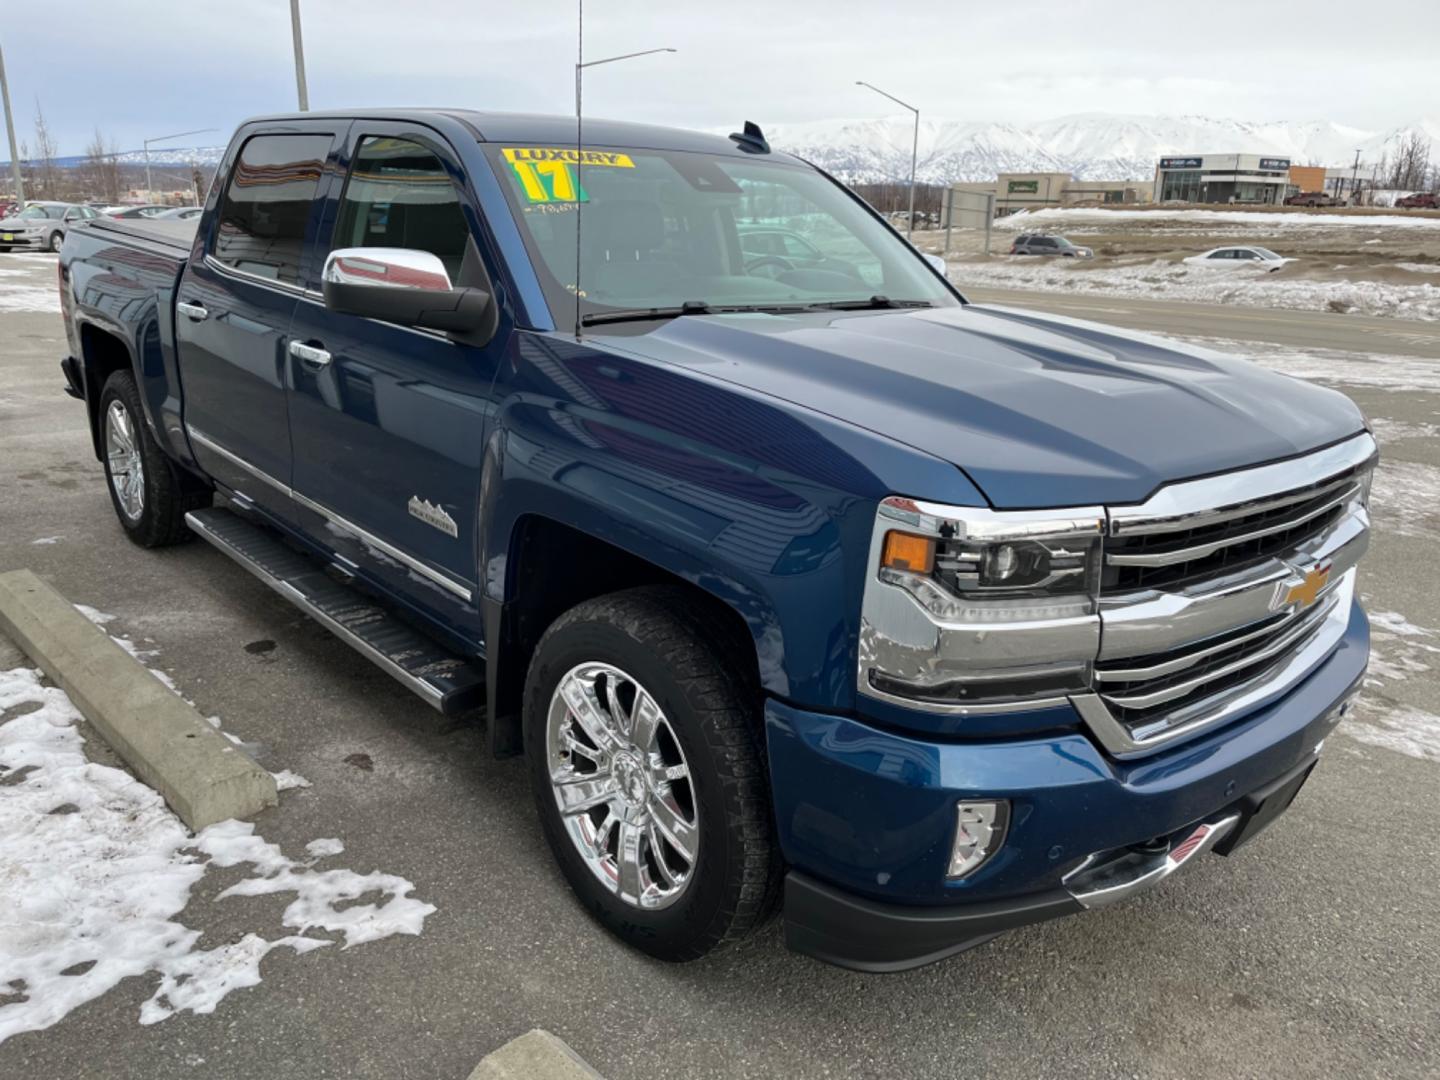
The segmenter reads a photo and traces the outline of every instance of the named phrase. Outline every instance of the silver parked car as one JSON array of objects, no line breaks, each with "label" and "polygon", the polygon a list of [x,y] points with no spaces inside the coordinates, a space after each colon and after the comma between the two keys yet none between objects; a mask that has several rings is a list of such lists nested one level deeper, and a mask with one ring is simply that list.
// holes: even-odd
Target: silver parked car
[{"label": "silver parked car", "polygon": [[19,212],[0,221],[0,250],[7,251],[17,247],[33,248],[53,252],[59,251],[69,224],[102,216],[98,210],[88,206],[56,202],[30,202]]},{"label": "silver parked car", "polygon": [[1093,250],[1088,247],[1076,245],[1059,235],[1043,235],[1023,234],[1016,237],[1009,254],[1014,255],[1031,255],[1088,258],[1093,257]]}]

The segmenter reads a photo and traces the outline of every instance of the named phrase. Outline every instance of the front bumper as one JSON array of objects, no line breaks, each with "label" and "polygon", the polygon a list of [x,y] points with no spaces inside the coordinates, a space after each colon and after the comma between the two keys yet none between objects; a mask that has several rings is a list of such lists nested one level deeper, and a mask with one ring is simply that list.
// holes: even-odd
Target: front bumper
[{"label": "front bumper", "polygon": [[[1061,728],[1049,736],[968,742],[932,742],[884,730],[855,718],[812,713],[772,701],[766,707],[768,742],[780,842],[788,865],[785,914],[787,945],[835,964],[870,971],[902,970],[928,963],[988,940],[1007,929],[1099,906],[1083,879],[1089,869],[1142,844],[1177,850],[1203,826],[1216,826],[1245,807],[1247,798],[1307,769],[1359,684],[1369,655],[1369,623],[1355,604],[1343,637],[1332,653],[1282,699],[1190,742],[1139,760],[1111,759],[1085,735],[1073,711],[1055,710]],[[970,877],[955,883],[944,878],[952,844],[956,801],[1000,797],[1011,801],[1011,826],[1003,848]],[[1168,875],[1162,872],[1114,893],[1121,897]],[[1225,840],[1223,835],[1195,840],[1200,849]]]},{"label": "front bumper", "polygon": [[[41,233],[25,233],[15,232],[7,234],[0,230],[0,249],[4,249],[16,247],[26,247],[41,248],[46,244],[46,235]],[[8,235],[11,239],[4,239]]]}]

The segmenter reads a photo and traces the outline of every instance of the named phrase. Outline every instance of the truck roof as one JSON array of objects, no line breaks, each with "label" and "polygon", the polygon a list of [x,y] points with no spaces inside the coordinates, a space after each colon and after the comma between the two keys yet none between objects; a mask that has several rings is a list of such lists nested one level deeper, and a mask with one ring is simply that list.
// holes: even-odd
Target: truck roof
[{"label": "truck roof", "polygon": [[[574,116],[521,113],[487,112],[463,108],[411,108],[336,110],[301,113],[294,112],[251,117],[246,123],[267,123],[330,118],[347,120],[363,118],[396,121],[423,121],[434,118],[444,118],[464,124],[481,142],[530,143],[545,145],[571,146],[575,144],[576,124]],[[583,122],[584,143],[593,145],[669,150],[697,151],[736,156],[752,156],[725,136],[685,129],[588,117]],[[767,157],[790,161],[799,161],[789,154],[771,152]],[[736,123],[737,131],[744,125]]]}]

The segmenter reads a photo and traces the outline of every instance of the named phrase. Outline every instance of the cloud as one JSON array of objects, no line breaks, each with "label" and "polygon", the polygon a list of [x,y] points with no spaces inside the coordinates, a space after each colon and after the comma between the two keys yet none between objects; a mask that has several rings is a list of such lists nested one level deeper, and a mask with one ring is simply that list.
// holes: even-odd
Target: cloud
[{"label": "cloud", "polygon": [[[1030,0],[1023,9],[934,4],[884,7],[871,0],[734,0],[722,5],[683,0],[660,6],[651,0],[592,0],[587,9],[586,52],[590,58],[662,45],[680,51],[589,71],[585,97],[594,114],[706,128],[752,118],[770,124],[835,117],[887,115],[894,107],[853,84],[863,78],[917,104],[930,116],[1028,122],[1074,112],[1203,114],[1252,119],[1333,119],[1371,130],[1408,123],[1440,96],[1440,65],[1434,62],[1433,36],[1414,29],[1433,24],[1433,0],[1392,0],[1382,18],[1359,18],[1350,0],[1311,0],[1300,17],[1292,5],[1235,0],[1148,9],[1138,18],[1115,19],[1113,5],[1083,0]],[[295,107],[288,6],[283,0],[54,0],[6,27],[7,64],[22,136],[28,136],[37,96],[66,153],[78,153],[97,125],[129,149],[148,136],[193,127],[229,128],[245,116]],[[520,5],[474,0],[302,0],[311,107],[435,104],[515,111],[565,112],[573,107],[574,3]]]}]

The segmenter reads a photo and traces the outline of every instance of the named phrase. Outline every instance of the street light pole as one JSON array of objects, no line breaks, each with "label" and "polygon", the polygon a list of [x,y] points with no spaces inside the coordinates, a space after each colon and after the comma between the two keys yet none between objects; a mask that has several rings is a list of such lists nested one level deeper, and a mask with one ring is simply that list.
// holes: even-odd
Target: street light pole
[{"label": "street light pole", "polygon": [[580,267],[582,251],[581,242],[581,203],[583,156],[582,83],[583,71],[588,68],[639,57],[661,53],[676,53],[676,48],[662,47],[612,56],[586,62],[583,53],[583,0],[579,0],[577,23],[577,60],[574,67],[575,90],[576,144],[575,181],[576,219],[576,280],[575,335],[577,340],[582,337],[581,313]]},{"label": "street light pole", "polygon": [[8,139],[12,174],[15,187],[16,200],[20,207],[24,207],[25,199],[22,174],[19,160],[11,107],[3,59],[3,51],[0,51],[0,97],[3,101]]},{"label": "street light pole", "polygon": [[920,111],[916,108],[871,84],[862,80],[857,80],[856,84],[869,88],[910,111],[914,114],[914,134],[912,144],[912,164],[910,184],[907,238],[913,238],[914,224],[914,207],[918,153],[918,138]]},{"label": "street light pole", "polygon": [[153,189],[152,184],[149,148],[150,144],[191,135],[215,132],[219,129],[209,128],[211,129],[197,129],[148,139],[143,141],[143,145],[146,173],[146,186],[147,196]]},{"label": "street light pole", "polygon": [[295,71],[297,86],[298,106],[300,111],[309,111],[308,94],[300,13],[299,0],[290,0]]}]

